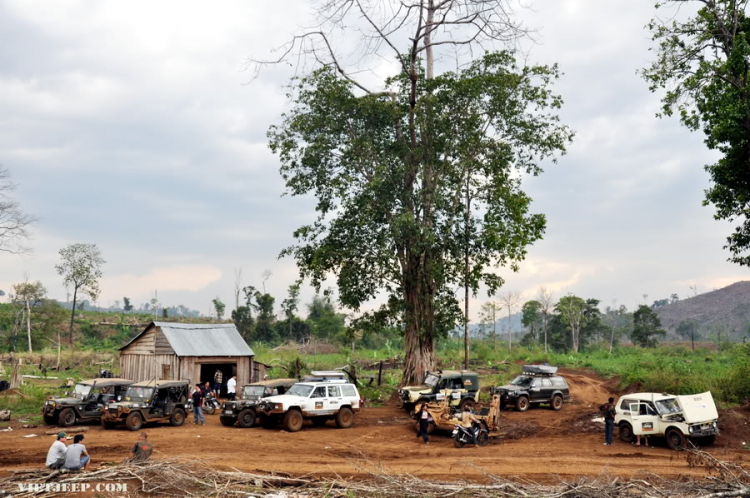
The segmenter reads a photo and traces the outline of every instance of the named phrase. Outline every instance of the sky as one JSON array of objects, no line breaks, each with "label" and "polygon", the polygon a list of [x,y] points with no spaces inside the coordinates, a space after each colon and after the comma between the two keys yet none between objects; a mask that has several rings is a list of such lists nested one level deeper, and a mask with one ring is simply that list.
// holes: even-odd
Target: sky
[{"label": "sky", "polygon": [[[293,259],[277,259],[280,250],[293,243],[292,231],[314,218],[314,199],[285,196],[277,159],[267,148],[266,131],[289,107],[285,86],[296,69],[289,64],[263,69],[256,78],[246,69],[248,59],[268,57],[300,27],[311,23],[311,2],[302,0],[198,2],[194,1],[153,2],[0,0],[0,151],[0,161],[19,185],[14,195],[24,210],[40,218],[33,228],[32,254],[21,256],[0,253],[0,290],[26,278],[43,282],[53,298],[67,299],[61,278],[54,271],[60,249],[70,243],[96,243],[106,261],[98,305],[107,307],[127,295],[137,307],[157,292],[162,305],[184,305],[208,314],[215,296],[234,306],[235,269],[242,268],[242,284],[260,288],[264,270],[273,273],[264,286],[281,301],[297,274]],[[710,183],[702,165],[715,161],[699,133],[690,133],[675,119],[656,119],[660,101],[636,72],[651,61],[649,33],[643,28],[654,14],[652,0],[530,0],[517,14],[534,32],[534,42],[523,45],[529,63],[559,64],[564,75],[554,88],[565,100],[560,119],[577,132],[567,155],[524,184],[534,211],[548,216],[545,238],[532,246],[518,273],[500,269],[508,289],[531,299],[543,285],[560,297],[568,293],[632,307],[677,293],[682,298],[692,295],[691,285],[703,293],[747,278],[747,270],[727,262],[728,254],[722,247],[731,227],[713,219],[713,208],[702,206],[703,193]],[[481,293],[472,301],[473,317],[487,296]],[[384,61],[374,73],[385,76],[394,65]],[[301,302],[308,303],[314,291],[306,285]]]}]

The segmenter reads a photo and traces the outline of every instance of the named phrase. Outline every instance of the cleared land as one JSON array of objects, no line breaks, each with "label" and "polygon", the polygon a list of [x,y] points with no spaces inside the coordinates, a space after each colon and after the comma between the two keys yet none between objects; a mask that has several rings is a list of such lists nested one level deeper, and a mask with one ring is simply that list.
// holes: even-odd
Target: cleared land
[{"label": "cleared land", "polygon": [[[673,452],[657,441],[655,448],[639,448],[617,441],[613,447],[604,447],[600,426],[590,421],[598,414],[597,408],[613,391],[614,385],[588,372],[565,370],[575,400],[557,413],[545,407],[531,409],[527,413],[504,412],[505,424],[511,436],[483,448],[469,447],[456,450],[448,437],[434,435],[429,446],[417,440],[409,417],[394,404],[384,407],[366,408],[358,414],[353,428],[339,431],[332,422],[321,428],[307,426],[296,434],[281,430],[228,428],[220,425],[217,415],[206,417],[206,427],[187,424],[182,427],[156,426],[145,428],[156,449],[155,458],[175,458],[204,461],[213,466],[252,472],[269,472],[294,476],[338,476],[358,479],[367,477],[369,472],[407,473],[427,479],[465,479],[484,481],[487,473],[553,484],[561,479],[572,480],[579,476],[609,475],[631,477],[647,472],[674,478],[684,475],[705,476],[704,470],[687,466],[685,453]],[[12,470],[42,467],[52,438],[42,435],[46,427],[1,432],[0,472],[7,476]],[[742,441],[750,443],[750,410],[736,409],[721,414],[722,434],[710,452],[719,459],[749,466],[750,452],[741,448]],[[127,454],[136,434],[123,430],[105,431],[91,424],[85,442],[93,458],[95,468],[105,462],[120,462]],[[27,434],[39,434],[39,437],[23,438]]]}]

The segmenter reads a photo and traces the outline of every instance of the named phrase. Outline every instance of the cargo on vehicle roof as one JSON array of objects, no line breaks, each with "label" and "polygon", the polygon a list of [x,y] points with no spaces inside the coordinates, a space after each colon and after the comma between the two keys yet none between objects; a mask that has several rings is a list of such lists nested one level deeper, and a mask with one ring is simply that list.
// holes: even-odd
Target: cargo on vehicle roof
[{"label": "cargo on vehicle roof", "polygon": [[557,373],[558,369],[557,367],[545,365],[523,365],[523,373],[531,375],[553,375]]}]

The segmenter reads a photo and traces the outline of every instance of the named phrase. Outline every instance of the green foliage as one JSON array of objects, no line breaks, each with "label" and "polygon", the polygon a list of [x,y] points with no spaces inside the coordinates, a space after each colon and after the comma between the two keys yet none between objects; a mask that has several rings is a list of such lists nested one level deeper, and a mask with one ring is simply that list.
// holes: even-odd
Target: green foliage
[{"label": "green foliage", "polygon": [[[716,208],[715,218],[740,223],[728,237],[726,246],[732,254],[731,260],[741,265],[750,265],[750,219],[747,215],[750,209],[750,180],[748,134],[750,127],[750,100],[748,96],[750,76],[750,45],[748,41],[750,22],[746,15],[746,3],[733,0],[717,0],[709,2],[692,0],[699,8],[693,16],[685,21],[654,19],[648,26],[658,44],[655,61],[642,72],[652,91],[666,90],[662,99],[664,115],[678,114],[683,124],[691,130],[703,129],[707,148],[719,151],[721,156],[718,161],[705,167],[711,177],[711,186],[706,191],[705,204],[713,204]],[[685,1],[658,1],[657,7],[682,6]]]},{"label": "green foliage", "polygon": [[[291,195],[315,195],[318,220],[294,231],[298,243],[281,253],[294,256],[302,274],[318,286],[330,275],[336,276],[340,302],[357,311],[363,303],[385,293],[388,302],[380,308],[382,319],[397,317],[405,323],[407,356],[432,355],[435,338],[446,335],[461,317],[453,288],[467,279],[462,265],[466,250],[472,254],[468,283],[475,292],[482,283],[494,292],[503,282],[494,269],[505,265],[515,270],[526,253],[526,247],[541,237],[546,223],[543,215],[529,213],[531,200],[521,189],[521,172],[538,175],[541,161],[562,152],[573,135],[555,116],[563,101],[549,89],[558,74],[557,67],[518,67],[510,52],[488,53],[460,71],[425,80],[413,60],[411,70],[387,81],[388,93],[360,96],[352,84],[328,66],[294,82],[294,109],[284,117],[283,125],[269,129],[270,148],[281,158],[281,174]],[[457,199],[472,198],[472,209]],[[431,357],[415,363],[431,363]]]},{"label": "green foliage", "polygon": [[226,305],[222,302],[218,296],[216,298],[212,300],[216,314],[218,320],[222,320],[225,311]]},{"label": "green foliage", "polygon": [[132,311],[134,307],[131,303],[130,299],[127,297],[123,297],[123,308],[124,312],[128,313]]},{"label": "green foliage", "polygon": [[538,301],[532,300],[525,303],[522,308],[522,325],[527,328],[531,340],[537,340],[537,335],[541,328],[543,319],[542,312],[542,304]]},{"label": "green foliage", "polygon": [[642,347],[656,347],[658,344],[658,337],[662,337],[666,336],[666,332],[661,327],[661,322],[657,314],[648,306],[644,305],[640,305],[633,316],[633,329],[631,333],[631,339],[633,343]]}]

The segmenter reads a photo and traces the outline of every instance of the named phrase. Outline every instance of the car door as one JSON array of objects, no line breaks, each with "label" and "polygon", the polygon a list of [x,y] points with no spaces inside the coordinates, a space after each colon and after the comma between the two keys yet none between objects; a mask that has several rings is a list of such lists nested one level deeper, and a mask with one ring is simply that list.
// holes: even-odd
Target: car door
[{"label": "car door", "polygon": [[530,400],[535,401],[541,400],[543,395],[542,392],[542,380],[544,379],[538,378],[534,378],[531,385],[529,390]]},{"label": "car door", "polygon": [[309,412],[313,415],[323,415],[327,414],[330,409],[330,405],[327,406],[327,402],[328,394],[327,396],[326,386],[317,386],[310,395],[311,405]]},{"label": "car door", "polygon": [[646,402],[630,403],[630,410],[632,422],[633,432],[636,435],[644,435],[659,434],[659,418],[654,409]]},{"label": "car door", "polygon": [[327,393],[326,406],[328,411],[329,409],[331,413],[336,413],[339,409],[342,404],[343,398],[340,386],[336,385],[327,386]]},{"label": "car door", "polygon": [[547,400],[551,400],[554,391],[554,387],[551,378],[541,378],[542,384],[540,394],[540,399]]}]

